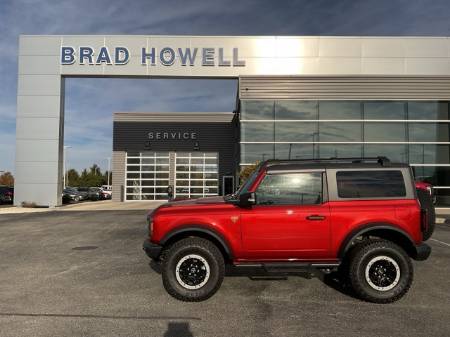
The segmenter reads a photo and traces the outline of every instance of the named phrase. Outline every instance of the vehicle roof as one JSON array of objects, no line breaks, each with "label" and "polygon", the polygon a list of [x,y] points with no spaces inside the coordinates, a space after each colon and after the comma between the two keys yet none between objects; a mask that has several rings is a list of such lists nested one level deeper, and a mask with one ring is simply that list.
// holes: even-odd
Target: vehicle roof
[{"label": "vehicle roof", "polygon": [[372,169],[376,168],[380,169],[385,168],[408,168],[410,165],[403,163],[393,163],[384,157],[376,157],[374,158],[334,158],[318,159],[296,160],[267,160],[263,165],[267,171],[285,171],[311,169],[341,169],[345,168],[364,169]]}]

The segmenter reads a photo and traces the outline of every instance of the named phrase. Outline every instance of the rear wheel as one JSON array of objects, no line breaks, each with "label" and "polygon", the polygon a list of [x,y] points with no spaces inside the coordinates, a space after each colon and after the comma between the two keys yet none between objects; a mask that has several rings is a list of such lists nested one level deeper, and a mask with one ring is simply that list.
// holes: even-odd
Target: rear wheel
[{"label": "rear wheel", "polygon": [[376,303],[388,303],[396,301],[405,295],[408,291],[412,283],[413,277],[413,267],[410,259],[403,249],[392,242],[384,240],[369,240],[366,242],[362,243],[355,247],[350,257],[349,266],[349,278],[352,286],[357,295],[364,300]]},{"label": "rear wheel", "polygon": [[172,245],[167,251],[163,253],[162,264],[162,271],[163,283],[166,290],[170,295],[180,300],[187,301],[200,301],[205,300],[213,295],[220,287],[223,280],[225,268],[223,256],[220,251],[214,244],[207,240],[200,238],[186,238]]}]

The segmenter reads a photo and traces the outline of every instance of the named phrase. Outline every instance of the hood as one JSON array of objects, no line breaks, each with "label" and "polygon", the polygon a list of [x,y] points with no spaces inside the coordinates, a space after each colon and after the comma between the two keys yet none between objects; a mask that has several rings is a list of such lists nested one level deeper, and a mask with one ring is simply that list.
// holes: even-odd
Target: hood
[{"label": "hood", "polygon": [[218,204],[224,204],[225,202],[223,196],[215,196],[213,197],[209,197],[193,199],[175,200],[171,201],[166,204],[164,204],[168,207],[173,206],[196,205],[200,205],[205,204],[203,205]]}]

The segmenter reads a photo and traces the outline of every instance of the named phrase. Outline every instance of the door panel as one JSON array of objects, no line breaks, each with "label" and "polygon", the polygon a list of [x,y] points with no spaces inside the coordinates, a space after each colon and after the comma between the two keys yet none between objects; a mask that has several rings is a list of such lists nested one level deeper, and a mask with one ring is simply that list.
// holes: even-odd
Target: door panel
[{"label": "door panel", "polygon": [[301,173],[277,175],[276,177],[266,175],[256,191],[257,204],[251,208],[242,210],[241,214],[242,234],[242,240],[246,258],[267,260],[278,259],[319,259],[328,257],[330,248],[330,209],[328,203],[323,201],[323,172],[306,172]]}]

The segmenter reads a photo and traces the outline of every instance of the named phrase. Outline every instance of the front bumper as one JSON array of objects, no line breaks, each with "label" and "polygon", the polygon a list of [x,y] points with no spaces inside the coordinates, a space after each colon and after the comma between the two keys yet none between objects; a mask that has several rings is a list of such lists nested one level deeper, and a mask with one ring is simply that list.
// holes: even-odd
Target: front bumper
[{"label": "front bumper", "polygon": [[418,261],[422,261],[428,259],[431,253],[431,247],[425,243],[418,244],[420,245],[415,246],[416,252],[414,259]]},{"label": "front bumper", "polygon": [[162,246],[159,245],[151,242],[151,241],[147,239],[147,240],[144,241],[143,245],[143,249],[147,255],[149,257],[155,260],[158,259],[162,249]]}]

